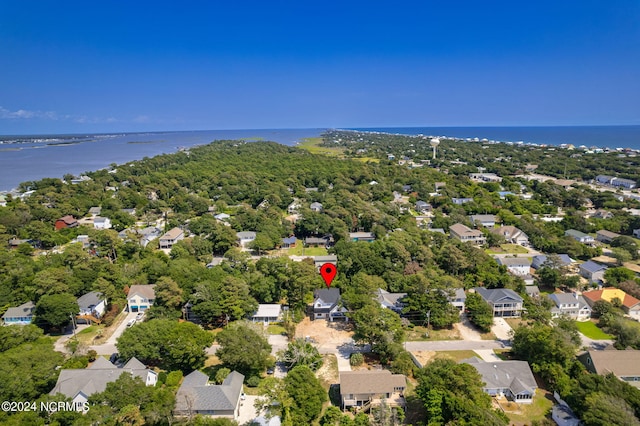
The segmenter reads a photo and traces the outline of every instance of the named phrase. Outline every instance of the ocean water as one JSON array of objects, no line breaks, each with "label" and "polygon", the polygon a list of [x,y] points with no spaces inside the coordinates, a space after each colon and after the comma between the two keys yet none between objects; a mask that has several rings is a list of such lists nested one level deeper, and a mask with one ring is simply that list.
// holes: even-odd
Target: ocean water
[{"label": "ocean water", "polygon": [[[17,187],[19,183],[49,177],[59,178],[68,173],[76,175],[106,167],[113,163],[119,164],[165,153],[175,152],[181,147],[189,147],[223,139],[266,140],[278,142],[287,145],[294,145],[303,138],[319,136],[325,129],[309,129],[224,130],[102,134],[76,135],[0,136],[0,191],[8,191]],[[376,131],[411,135],[446,136],[460,138],[476,138],[507,142],[520,142],[553,145],[567,144],[615,148],[620,147],[640,150],[640,126],[582,126],[578,127],[415,127],[393,128],[360,128],[351,130]]]},{"label": "ocean water", "polygon": [[640,150],[640,125],[630,126],[569,126],[547,127],[416,127],[394,128],[360,128],[351,130],[376,131],[413,135],[420,134],[427,136],[445,136],[459,138],[475,138],[506,142],[519,142],[552,145],[571,144],[577,147],[583,145],[588,147],[611,148],[628,148]]}]

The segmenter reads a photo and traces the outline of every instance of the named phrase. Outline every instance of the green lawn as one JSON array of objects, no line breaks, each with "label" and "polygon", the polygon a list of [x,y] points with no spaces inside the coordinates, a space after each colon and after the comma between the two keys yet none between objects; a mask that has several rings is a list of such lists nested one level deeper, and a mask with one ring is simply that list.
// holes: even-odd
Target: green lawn
[{"label": "green lawn", "polygon": [[499,248],[493,247],[485,251],[489,254],[525,254],[529,252],[526,248],[516,244],[501,244]]},{"label": "green lawn", "polygon": [[327,249],[323,247],[303,247],[302,241],[299,241],[295,247],[288,249],[287,253],[288,255],[303,256],[303,255],[308,256],[322,256],[328,254]]},{"label": "green lawn", "polygon": [[323,141],[321,137],[314,138],[305,138],[296,146],[306,150],[314,154],[321,154],[333,156],[342,156],[344,149],[340,147],[328,147],[320,146]]},{"label": "green lawn", "polygon": [[577,327],[579,331],[587,337],[596,340],[605,340],[614,338],[600,329],[594,323],[590,321],[584,322],[576,322]]},{"label": "green lawn", "polygon": [[275,335],[282,335],[286,334],[286,331],[284,327],[279,323],[273,323],[268,325],[267,330],[268,334]]},{"label": "green lawn", "polygon": [[437,351],[433,359],[451,359],[457,362],[470,358],[475,357],[480,357],[474,351],[470,350],[457,350],[453,351]]},{"label": "green lawn", "polygon": [[510,420],[516,424],[531,424],[532,421],[542,421],[550,412],[553,404],[551,395],[546,391],[537,388],[534,399],[532,404],[520,404],[521,413],[506,413]]}]

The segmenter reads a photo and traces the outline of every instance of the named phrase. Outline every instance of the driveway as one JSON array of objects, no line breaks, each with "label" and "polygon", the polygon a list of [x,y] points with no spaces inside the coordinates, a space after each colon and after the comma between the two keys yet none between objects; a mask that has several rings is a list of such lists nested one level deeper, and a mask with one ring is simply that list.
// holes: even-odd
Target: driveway
[{"label": "driveway", "polygon": [[449,351],[464,350],[493,349],[501,349],[506,347],[503,343],[495,340],[472,341],[458,340],[452,340],[446,341],[412,341],[404,343],[407,351]]},{"label": "driveway", "polygon": [[255,402],[258,398],[258,396],[250,395],[245,395],[246,400],[241,400],[241,404],[239,410],[239,415],[236,420],[239,424],[243,425],[248,423],[257,417],[259,413],[256,412],[254,405]]},{"label": "driveway", "polygon": [[116,344],[117,340],[121,335],[127,327],[127,323],[132,319],[136,318],[137,313],[131,312],[126,315],[122,321],[118,324],[116,328],[112,334],[103,344],[97,345],[92,345],[88,348],[95,350],[99,355],[110,355],[117,351]]},{"label": "driveway", "polygon": [[468,318],[466,312],[460,316],[460,322],[455,324],[454,325],[459,332],[462,340],[469,341],[481,341],[483,340],[481,335],[474,327],[470,322]]},{"label": "driveway", "polygon": [[509,342],[513,336],[511,334],[513,330],[509,324],[502,318],[498,317],[494,319],[494,324],[490,330],[495,334],[497,339],[505,342]]},{"label": "driveway", "polygon": [[592,349],[601,350],[608,346],[613,344],[615,340],[595,340],[587,337],[581,333],[579,333],[580,339],[581,337],[583,347],[587,347]]}]

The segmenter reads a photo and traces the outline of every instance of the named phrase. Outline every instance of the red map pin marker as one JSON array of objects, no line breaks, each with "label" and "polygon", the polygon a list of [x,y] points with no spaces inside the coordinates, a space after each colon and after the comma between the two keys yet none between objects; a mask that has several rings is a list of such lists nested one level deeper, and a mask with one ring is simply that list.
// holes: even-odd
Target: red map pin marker
[{"label": "red map pin marker", "polygon": [[337,271],[336,266],[330,263],[324,263],[320,268],[320,273],[328,288],[331,284],[337,273]]}]

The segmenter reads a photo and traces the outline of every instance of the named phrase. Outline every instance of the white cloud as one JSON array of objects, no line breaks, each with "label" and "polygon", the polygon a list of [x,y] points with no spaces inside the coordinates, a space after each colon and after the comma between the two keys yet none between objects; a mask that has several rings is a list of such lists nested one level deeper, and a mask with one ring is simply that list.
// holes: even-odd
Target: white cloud
[{"label": "white cloud", "polygon": [[23,119],[42,118],[52,120],[59,120],[58,114],[52,111],[36,111],[21,109],[13,111],[0,106],[0,119]]}]

